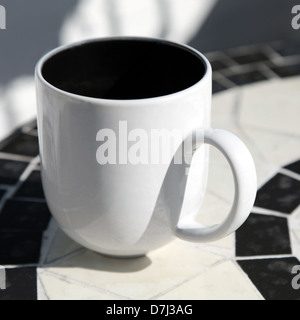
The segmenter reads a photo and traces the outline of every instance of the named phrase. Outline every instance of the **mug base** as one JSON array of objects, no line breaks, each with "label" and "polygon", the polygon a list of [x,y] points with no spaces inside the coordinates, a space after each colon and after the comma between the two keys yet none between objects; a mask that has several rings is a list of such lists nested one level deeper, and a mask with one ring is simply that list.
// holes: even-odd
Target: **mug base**
[{"label": "mug base", "polygon": [[115,259],[120,259],[124,260],[129,259],[136,259],[143,258],[147,255],[145,254],[129,255],[115,255],[107,254],[99,252],[95,252],[95,253],[99,253],[98,254],[108,258]]}]

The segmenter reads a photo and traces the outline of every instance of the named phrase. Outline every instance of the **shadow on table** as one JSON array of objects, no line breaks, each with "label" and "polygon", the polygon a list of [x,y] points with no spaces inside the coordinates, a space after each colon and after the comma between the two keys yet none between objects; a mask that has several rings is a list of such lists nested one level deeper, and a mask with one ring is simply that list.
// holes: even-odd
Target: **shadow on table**
[{"label": "shadow on table", "polygon": [[50,243],[45,243],[42,249],[42,254],[39,267],[44,268],[74,268],[95,270],[119,273],[130,273],[139,271],[148,268],[152,263],[151,259],[147,256],[145,256],[134,258],[116,258],[100,254],[96,252],[87,249],[78,244],[67,236],[56,224],[53,220],[50,224],[54,224],[56,229],[55,235]]}]

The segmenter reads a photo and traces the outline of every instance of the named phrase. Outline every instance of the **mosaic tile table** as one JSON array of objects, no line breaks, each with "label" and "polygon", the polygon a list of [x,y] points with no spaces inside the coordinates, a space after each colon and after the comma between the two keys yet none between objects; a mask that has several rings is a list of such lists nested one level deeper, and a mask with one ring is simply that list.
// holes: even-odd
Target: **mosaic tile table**
[{"label": "mosaic tile table", "polygon": [[[259,184],[258,194],[253,211],[245,224],[234,234],[221,241],[203,245],[187,243],[179,240],[140,259],[128,260],[111,259],[82,248],[62,233],[52,219],[46,204],[40,180],[40,165],[38,155],[37,129],[35,122],[26,125],[0,144],[0,264],[6,268],[6,290],[0,290],[0,299],[6,300],[23,299],[105,299],[109,300],[146,299],[253,299],[257,300],[300,299],[300,291],[292,288],[292,268],[300,263],[300,75],[300,47],[275,43],[208,54],[214,69],[212,126],[232,131],[243,139],[252,152],[257,168]],[[229,209],[233,193],[232,177],[228,166],[220,154],[212,149],[208,190],[199,218],[202,222],[212,223],[222,219],[221,214]]]}]

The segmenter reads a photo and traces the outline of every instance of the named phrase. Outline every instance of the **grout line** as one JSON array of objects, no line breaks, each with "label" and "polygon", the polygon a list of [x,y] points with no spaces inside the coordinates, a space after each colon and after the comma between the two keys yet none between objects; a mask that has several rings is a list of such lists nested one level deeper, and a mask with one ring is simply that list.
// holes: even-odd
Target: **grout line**
[{"label": "grout line", "polygon": [[16,264],[2,265],[6,268],[4,269],[11,269],[26,268],[37,268],[38,266],[38,264],[36,263],[25,263],[23,264]]},{"label": "grout line", "polygon": [[195,279],[200,275],[197,274],[193,274],[195,275],[191,276],[188,278],[167,289],[166,289],[159,293],[155,295],[148,299],[151,300],[158,300],[158,298],[159,298],[170,292],[171,292],[180,287],[184,284],[191,281]]},{"label": "grout line", "polygon": [[266,45],[263,45],[261,49],[264,54],[268,56],[269,60],[279,59],[283,58],[280,54],[273,49],[269,44],[264,44]]},{"label": "grout line", "polygon": [[292,249],[292,252],[293,256],[299,259],[300,259],[299,254],[300,256],[300,242],[299,244],[298,239],[294,233],[295,230],[292,229],[290,225],[290,221],[292,220],[289,220],[289,231],[290,241]]},{"label": "grout line", "polygon": [[273,80],[277,79],[281,79],[281,77],[272,70],[271,69],[267,64],[265,64],[261,63],[258,70],[260,72],[266,77],[270,80],[275,79]]},{"label": "grout line", "polygon": [[237,87],[237,85],[233,82],[224,76],[220,74],[219,77],[219,78],[213,80],[220,82],[219,83],[225,87],[226,87],[227,90],[230,89]]},{"label": "grout line", "polygon": [[263,208],[254,206],[252,210],[253,215],[254,214],[269,215],[276,217],[286,218],[288,218],[290,214],[288,213],[283,213],[275,211],[268,209]]},{"label": "grout line", "polygon": [[283,174],[299,181],[300,181],[300,176],[299,174],[284,168],[281,168],[279,172]]},{"label": "grout line", "polygon": [[239,64],[230,57],[231,56],[227,54],[224,52],[219,52],[221,51],[212,53],[205,55],[209,58],[207,59],[212,61],[217,60],[221,60],[227,67],[222,70],[218,70],[221,71],[222,71],[235,66],[239,66]]},{"label": "grout line", "polygon": [[299,135],[283,131],[271,129],[266,127],[262,127],[251,124],[247,124],[248,129],[258,130],[262,132],[278,135],[284,136],[290,138],[296,139],[299,140]]},{"label": "grout line", "polygon": [[[236,75],[241,74],[249,73],[257,71],[257,72],[261,72],[261,73],[267,69],[268,69],[268,67],[265,62],[266,61],[261,61],[257,62],[251,62],[246,64],[240,65],[236,65],[220,71],[220,73],[227,77]],[[277,78],[281,78],[278,75],[272,72],[272,76],[274,77],[275,75]]]},{"label": "grout line", "polygon": [[208,59],[213,61],[216,60],[220,60],[224,61],[225,59],[225,61],[229,59],[231,62],[232,58],[231,60],[228,55],[223,51],[215,51],[211,52],[205,53],[205,55]]},{"label": "grout line", "polygon": [[298,56],[291,56],[282,58],[282,57],[275,58],[271,60],[276,66],[277,67],[281,67],[297,65],[300,63],[300,55],[296,55]]},{"label": "grout line", "polygon": [[57,233],[58,227],[54,219],[52,218],[51,217],[47,230],[45,230],[43,234],[41,246],[41,250],[39,262],[39,265],[43,266],[44,265],[48,255],[51,247],[52,247],[55,237]]},{"label": "grout line", "polygon": [[243,74],[248,72],[251,71],[250,68],[252,69],[251,66],[247,65],[242,65],[236,64],[238,65],[234,65],[220,71],[220,72],[224,77],[228,77],[240,74]]},{"label": "grout line", "polygon": [[253,44],[251,45],[240,45],[240,46],[227,49],[228,54],[231,55],[236,56],[252,54],[261,53],[262,49],[262,46],[263,48],[264,44]]},{"label": "grout line", "polygon": [[234,98],[233,106],[232,107],[232,112],[231,116],[235,125],[236,125],[238,129],[242,130],[245,136],[246,135],[248,139],[248,137],[242,129],[243,129],[243,126],[241,124],[241,118],[242,106],[244,98],[244,92],[243,90],[239,90],[236,94]]},{"label": "grout line", "polygon": [[253,260],[265,260],[274,259],[289,258],[294,257],[293,254],[293,253],[289,254],[281,254],[275,255],[277,254],[272,255],[248,256],[243,257],[241,256],[236,256],[236,260],[238,261]]},{"label": "grout line", "polygon": [[250,278],[248,275],[242,268],[238,263],[237,261],[234,261],[235,266],[239,269],[241,273],[248,283],[251,284],[251,285],[255,291],[258,295],[259,296],[260,296],[262,300],[266,300],[258,289],[254,283]]},{"label": "grout line", "polygon": [[224,75],[219,72],[221,71],[214,71],[213,74],[213,80],[218,81],[219,81],[220,78],[224,78]]},{"label": "grout line", "polygon": [[260,72],[261,62],[254,62],[246,64],[230,67],[232,68],[227,69],[226,76],[233,76],[237,75],[250,73],[255,72]]},{"label": "grout line", "polygon": [[38,158],[40,157],[36,157],[34,158],[33,158],[27,167],[22,174],[19,179],[19,181],[24,182],[30,175],[34,170],[39,160]]},{"label": "grout line", "polygon": [[219,200],[223,202],[224,204],[231,205],[232,203],[232,201],[230,201],[224,197],[220,196],[219,194],[214,191],[210,189],[207,189],[206,194],[209,194],[215,197]]},{"label": "grout line", "polygon": [[[281,167],[277,164],[271,162],[265,159],[264,158],[265,163],[264,164],[264,168],[268,167],[268,169],[273,169],[271,170],[270,170],[266,178],[265,176],[264,179],[261,179],[258,184],[257,190],[260,191],[261,188],[277,175],[278,175],[279,172]],[[261,209],[265,209],[267,210],[269,209],[263,208]],[[272,209],[271,211],[273,211]]]},{"label": "grout line", "polygon": [[7,191],[4,195],[0,203],[0,215],[6,201],[12,198],[13,196],[23,183],[29,176],[34,169],[34,168],[36,165],[37,157],[33,159],[32,160],[25,169],[19,178],[19,179],[16,184],[9,189]]},{"label": "grout line", "polygon": [[87,251],[87,249],[86,249],[82,247],[82,248],[77,249],[65,255],[55,259],[47,262],[45,260],[43,264],[38,267],[42,268],[45,268],[54,267],[58,265],[58,264],[76,256]]},{"label": "grout line", "polygon": [[[261,50],[270,60],[256,62],[252,62],[245,64],[240,64],[236,63],[231,59],[234,63],[227,63],[228,67],[218,71],[213,72],[213,76],[214,80],[219,81],[223,81],[223,85],[230,88],[236,85],[233,82],[225,78],[238,74],[242,74],[254,71],[257,71],[263,74],[268,80],[273,79],[281,79],[281,77],[272,70],[267,64],[269,61],[279,67],[282,66],[290,66],[294,64],[298,64],[300,61],[300,55],[298,56],[286,57],[282,57],[278,54],[271,48],[269,50],[265,48]],[[223,55],[227,61],[231,57],[229,56]]]},{"label": "grout line", "polygon": [[[235,252],[233,252],[235,248],[235,243],[234,240],[231,247],[225,247],[219,246],[216,244],[210,243],[212,244],[200,243],[188,242],[178,239],[181,243],[182,245],[195,248],[221,257],[229,260],[235,258]],[[228,235],[225,239],[230,237],[232,235]],[[222,241],[222,238],[221,240],[218,241]]]},{"label": "grout line", "polygon": [[84,282],[69,278],[69,277],[47,270],[41,269],[40,269],[37,271],[41,274],[52,276],[60,280],[69,284],[71,284],[83,287],[103,294],[110,295],[110,296],[124,300],[134,300],[134,299],[118,294],[108,290],[97,287],[84,283]]},{"label": "grout line", "polygon": [[29,164],[30,160],[31,162],[33,158],[31,157],[30,157],[19,155],[12,154],[0,152],[0,159],[9,160],[24,162],[28,162]]},{"label": "grout line", "polygon": [[260,158],[260,160],[266,163],[268,162],[265,156],[257,145],[257,141],[250,136],[247,132],[242,124],[241,117],[243,100],[244,98],[244,92],[243,90],[239,90],[235,96],[235,100],[233,106],[232,118],[236,127],[238,128],[243,135],[244,140],[250,145],[251,145],[253,149],[255,148],[256,155]]},{"label": "grout line", "polygon": [[212,254],[220,256],[228,260],[234,259],[235,257],[235,252],[231,252],[234,251],[235,251],[235,245],[232,246],[232,248],[226,248],[218,246],[211,245],[205,244],[195,244],[195,247],[199,249],[207,252]]},{"label": "grout line", "polygon": [[[42,279],[41,279],[39,274],[37,272],[37,299],[40,300],[40,295],[44,295],[45,297],[45,299],[50,301],[50,299],[47,293],[43,282]],[[40,291],[40,287],[43,291],[41,294]]]},{"label": "grout line", "polygon": [[216,267],[228,261],[228,259],[222,259],[207,267],[201,272],[195,274],[178,283],[171,287],[163,291],[156,295],[151,297],[149,300],[156,300],[161,297],[170,292],[171,292],[180,287],[184,284],[189,282],[206,273],[212,268]]}]

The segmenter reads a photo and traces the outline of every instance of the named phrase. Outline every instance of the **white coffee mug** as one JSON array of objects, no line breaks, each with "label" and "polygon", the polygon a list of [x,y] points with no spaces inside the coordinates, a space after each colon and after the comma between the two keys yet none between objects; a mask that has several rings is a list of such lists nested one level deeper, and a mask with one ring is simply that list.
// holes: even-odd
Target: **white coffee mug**
[{"label": "white coffee mug", "polygon": [[[213,241],[224,237],[233,232],[242,225],[249,215],[255,199],[257,182],[253,160],[247,148],[235,135],[223,130],[210,128],[212,71],[210,64],[202,54],[187,46],[159,39],[124,37],[117,38],[94,39],[58,48],[45,55],[36,66],[36,77],[38,116],[38,125],[43,185],[48,205],[54,217],[64,232],[77,242],[94,251],[116,257],[134,257],[143,255],[170,242],[176,236],[185,240],[197,242]],[[193,221],[205,195],[208,171],[208,145],[212,145],[219,149],[227,159],[232,169],[235,187],[235,195],[232,208],[227,217],[220,225],[203,226]]]}]

